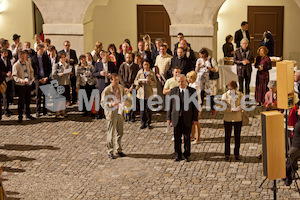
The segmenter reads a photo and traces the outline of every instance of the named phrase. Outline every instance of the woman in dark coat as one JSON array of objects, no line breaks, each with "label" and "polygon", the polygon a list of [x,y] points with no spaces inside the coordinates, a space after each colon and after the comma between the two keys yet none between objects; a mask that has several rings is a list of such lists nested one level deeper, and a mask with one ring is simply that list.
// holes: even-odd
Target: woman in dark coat
[{"label": "woman in dark coat", "polygon": [[267,56],[268,50],[265,46],[261,46],[258,50],[259,56],[256,58],[255,67],[256,68],[258,69],[256,79],[255,98],[258,103],[257,102],[257,106],[262,106],[260,105],[264,103],[265,94],[267,93],[268,89],[267,84],[268,86],[269,78],[269,72],[268,72],[271,62],[270,58]]},{"label": "woman in dark coat", "polygon": [[266,54],[269,56],[274,56],[274,40],[270,31],[266,31],[265,33],[264,31],[264,37],[261,42],[260,46],[265,46],[267,48],[269,52]]},{"label": "woman in dark coat", "polygon": [[223,46],[223,49],[224,57],[234,57],[234,48],[232,43],[233,39],[233,36],[232,35],[228,35],[227,37],[226,35],[226,42]]}]

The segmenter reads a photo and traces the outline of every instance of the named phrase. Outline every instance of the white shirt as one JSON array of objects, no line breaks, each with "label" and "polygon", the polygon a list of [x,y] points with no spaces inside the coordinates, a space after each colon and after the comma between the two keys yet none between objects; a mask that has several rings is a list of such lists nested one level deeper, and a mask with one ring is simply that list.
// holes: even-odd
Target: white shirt
[{"label": "white shirt", "polygon": [[247,39],[246,31],[244,31],[241,29],[244,40],[246,38]]},{"label": "white shirt", "polygon": [[[107,72],[106,73],[107,75],[108,71],[108,63],[103,63],[103,71]],[[108,79],[106,74],[105,79],[105,83],[108,83]]]},{"label": "white shirt", "polygon": [[[36,49],[38,44],[36,43],[34,45],[34,50],[37,51]],[[39,44],[44,44],[40,39],[40,43]]]},{"label": "white shirt", "polygon": [[186,88],[186,87],[183,89],[179,87],[181,93],[182,91],[185,92]]}]

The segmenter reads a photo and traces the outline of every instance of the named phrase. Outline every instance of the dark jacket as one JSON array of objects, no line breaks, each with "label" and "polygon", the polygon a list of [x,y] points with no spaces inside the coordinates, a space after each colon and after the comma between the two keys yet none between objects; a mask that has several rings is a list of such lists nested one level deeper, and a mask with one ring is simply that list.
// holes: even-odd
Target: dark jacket
[{"label": "dark jacket", "polygon": [[[196,61],[197,61],[194,51],[189,47],[187,47],[188,49],[185,50],[185,55],[188,59],[191,65],[194,66],[196,65]],[[174,52],[174,57],[177,57],[177,51]],[[189,55],[187,55],[187,50],[189,49]]]},{"label": "dark jacket", "polygon": [[255,68],[259,68],[260,65],[263,65],[263,70],[261,71],[257,71],[257,79],[269,79],[269,71],[268,71],[270,67],[270,65],[272,65],[271,61],[269,57],[267,57],[262,60],[261,56],[258,56],[256,59]]},{"label": "dark jacket", "polygon": [[1,57],[0,58],[0,65],[5,74],[9,72],[10,70],[12,73],[12,67],[11,62],[7,56],[7,67]]},{"label": "dark jacket", "polygon": [[[236,44],[236,48],[239,48],[240,46],[240,42],[243,38],[242,30],[240,29],[236,31],[235,34],[234,41]],[[247,29],[246,31],[246,36],[249,41],[250,44],[250,35]]]},{"label": "dark jacket", "polygon": [[[248,47],[245,52],[244,50],[243,52],[242,48],[238,48],[235,52],[234,57],[234,62],[237,66],[237,75],[243,77],[244,77],[245,70],[247,76],[251,76],[252,68],[251,64],[254,62],[253,51]],[[250,62],[249,64],[245,65],[244,66],[242,62],[244,59],[248,59]]]},{"label": "dark jacket", "polygon": [[120,67],[119,72],[119,76],[121,85],[125,88],[129,88],[130,87],[133,85],[134,81],[139,70],[140,70],[138,65],[134,63],[133,62],[131,67],[127,66],[127,63],[123,63]]},{"label": "dark jacket", "polygon": [[223,49],[224,57],[232,57],[235,55],[231,53],[233,52],[231,51],[234,51],[234,48],[232,43],[227,42],[223,45]]},{"label": "dark jacket", "polygon": [[48,56],[44,54],[43,53],[42,58],[44,72],[44,76],[40,76],[39,71],[40,73],[40,68],[38,60],[38,56],[36,55],[33,56],[31,61],[32,67],[34,71],[34,74],[35,80],[39,80],[46,77],[49,79],[51,74],[52,68],[51,62]]},{"label": "dark jacket", "polygon": [[274,40],[271,34],[272,33],[268,33],[267,32],[266,37],[268,40],[265,41],[263,38],[260,44],[260,46],[265,46],[269,51],[267,55],[270,56],[274,56]]},{"label": "dark jacket", "polygon": [[[194,121],[198,121],[198,110],[196,106],[193,102],[190,102],[187,110],[185,112],[184,108],[180,107],[180,110],[177,111],[176,108],[176,100],[173,98],[171,98],[170,103],[170,108],[168,112],[167,113],[167,120],[171,120],[173,127],[176,127],[178,123],[179,117],[179,113],[182,108],[182,116],[186,127],[191,127],[193,122]],[[172,89],[170,93],[170,96],[174,95],[175,96],[180,96],[180,91],[179,87],[176,87]],[[189,96],[193,95],[196,91],[195,89],[188,86],[187,85],[185,92],[189,92]],[[184,105],[184,101],[179,100],[183,103],[180,103],[180,105]],[[197,99],[197,94],[196,97]]]},{"label": "dark jacket", "polygon": [[292,146],[292,147],[300,149],[300,122],[299,119],[295,126],[294,131]]},{"label": "dark jacket", "polygon": [[[103,62],[101,61],[95,64],[93,72],[93,76],[97,78],[97,82],[98,88],[100,92],[101,93],[104,89],[106,86],[105,80],[105,76],[100,75],[100,72],[103,71]],[[109,61],[108,64],[108,73],[118,73],[118,72],[115,65],[114,64],[114,63]],[[108,80],[108,85],[110,81],[111,80]]]},{"label": "dark jacket", "polygon": [[156,48],[151,52],[151,56],[153,63],[154,65],[156,61],[156,57],[160,54],[160,50],[159,52]]},{"label": "dark jacket", "polygon": [[177,66],[181,69],[181,73],[186,75],[189,72],[193,70],[195,65],[193,65],[191,64],[189,59],[185,56],[183,58],[179,59],[177,55],[176,57],[173,57],[171,61],[171,66],[169,70],[169,73],[172,74],[172,69],[176,67]]},{"label": "dark jacket", "polygon": [[118,70],[123,62],[125,62],[125,57],[123,53],[119,53],[117,54],[116,52],[117,66],[116,64],[117,70]]},{"label": "dark jacket", "polygon": [[3,69],[3,65],[0,65],[0,84],[2,84],[2,83],[5,79],[6,74],[4,70],[6,69]]},{"label": "dark jacket", "polygon": [[[179,43],[180,42],[178,42],[174,44],[174,52],[173,50],[174,54],[175,56],[175,53],[177,50]],[[191,47],[190,43],[187,43],[187,46],[191,48]],[[171,54],[170,53],[170,55],[171,55]]]}]

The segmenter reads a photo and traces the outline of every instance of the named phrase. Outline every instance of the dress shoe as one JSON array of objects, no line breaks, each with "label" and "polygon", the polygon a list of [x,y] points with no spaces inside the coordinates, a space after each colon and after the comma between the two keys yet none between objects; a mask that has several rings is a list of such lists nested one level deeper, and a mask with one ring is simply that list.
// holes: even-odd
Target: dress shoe
[{"label": "dress shoe", "polygon": [[175,158],[174,162],[178,162],[182,160],[182,158]]},{"label": "dress shoe", "polygon": [[229,155],[225,155],[225,160],[229,160]]},{"label": "dress shoe", "polygon": [[126,156],[123,152],[119,152],[117,153],[116,154],[116,155],[122,157],[126,157]]},{"label": "dress shoe", "polygon": [[43,113],[44,116],[51,116],[51,114],[47,113]]},{"label": "dress shoe", "polygon": [[241,157],[239,155],[235,155],[235,159],[237,160],[241,160]]},{"label": "dress shoe", "polygon": [[141,125],[140,129],[145,129],[147,127],[144,123],[143,125]]},{"label": "dress shoe", "polygon": [[38,118],[42,115],[40,113],[36,113],[36,118]]},{"label": "dress shoe", "polygon": [[185,162],[190,162],[190,161],[189,157],[187,157],[183,160],[185,160]]},{"label": "dress shoe", "polygon": [[136,122],[136,120],[137,119],[133,118],[132,117],[131,122]]},{"label": "dress shoe", "polygon": [[151,125],[146,126],[149,127],[147,128],[151,130],[152,128],[152,126]]},{"label": "dress shoe", "polygon": [[108,157],[111,159],[115,159],[114,155],[113,154],[109,154]]},{"label": "dress shoe", "polygon": [[28,115],[27,114],[26,119],[32,120],[36,119],[30,115]]},{"label": "dress shoe", "polygon": [[7,113],[9,112],[5,113],[6,118],[7,117],[10,117],[11,115],[11,113]]},{"label": "dress shoe", "polygon": [[18,119],[18,123],[22,123],[23,119],[22,121],[22,117],[19,117]]}]

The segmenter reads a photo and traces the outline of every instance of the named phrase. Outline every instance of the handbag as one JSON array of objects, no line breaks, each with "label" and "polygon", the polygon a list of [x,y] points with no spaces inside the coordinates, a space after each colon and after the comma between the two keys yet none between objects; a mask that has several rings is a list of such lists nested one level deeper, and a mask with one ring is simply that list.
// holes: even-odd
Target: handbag
[{"label": "handbag", "polygon": [[242,126],[247,126],[249,123],[249,117],[247,113],[243,110],[242,113]]},{"label": "handbag", "polygon": [[0,93],[3,94],[6,92],[7,86],[5,81],[2,81],[4,82],[0,84]]},{"label": "handbag", "polygon": [[[219,72],[217,72],[209,71],[209,79],[211,80],[215,80],[219,79]],[[209,62],[210,62],[212,67],[213,67],[211,60],[211,59],[210,57]]]}]

